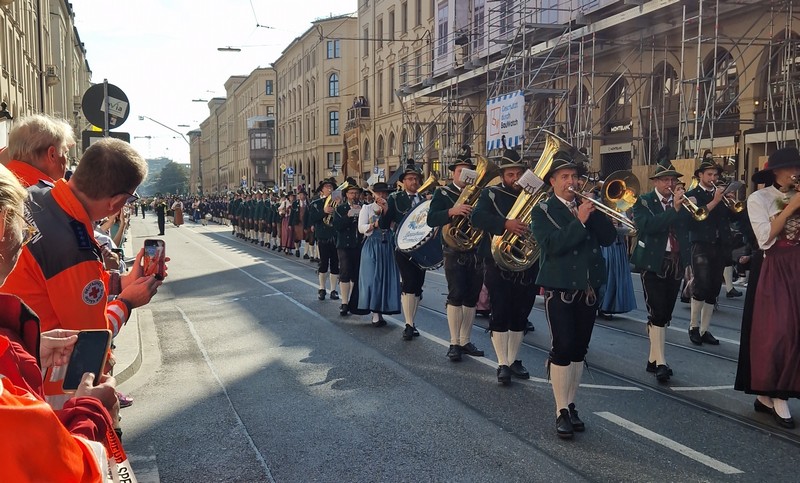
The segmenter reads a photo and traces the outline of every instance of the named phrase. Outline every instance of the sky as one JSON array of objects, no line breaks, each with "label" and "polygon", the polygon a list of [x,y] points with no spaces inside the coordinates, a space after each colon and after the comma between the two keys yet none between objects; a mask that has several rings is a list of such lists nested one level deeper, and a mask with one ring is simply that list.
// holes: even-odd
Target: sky
[{"label": "sky", "polygon": [[[126,122],[115,131],[130,132],[133,144],[145,158],[168,157],[179,163],[189,163],[189,145],[179,135],[159,123],[183,134],[195,128],[209,115],[207,103],[192,100],[225,96],[224,82],[232,75],[249,75],[256,67],[266,67],[276,60],[293,39],[303,34],[315,19],[356,12],[358,0],[294,0],[290,2],[269,0],[71,0],[78,32],[86,50],[93,83],[102,83],[104,79],[123,90],[130,102],[130,113]],[[218,47],[240,47],[242,52],[219,52]]]}]

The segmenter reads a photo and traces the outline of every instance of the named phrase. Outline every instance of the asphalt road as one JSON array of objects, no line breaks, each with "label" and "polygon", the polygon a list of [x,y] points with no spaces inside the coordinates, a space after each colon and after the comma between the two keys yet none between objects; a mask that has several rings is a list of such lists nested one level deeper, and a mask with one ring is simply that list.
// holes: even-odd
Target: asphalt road
[{"label": "asphalt road", "polygon": [[[645,369],[648,350],[644,304],[638,291],[639,309],[596,326],[577,403],[588,430],[571,441],[561,441],[554,435],[555,407],[544,367],[550,339],[540,298],[530,316],[537,330],[527,335],[520,355],[533,378],[504,387],[496,383],[494,355],[483,318],[477,320],[471,338],[487,355],[453,364],[445,358],[449,338],[444,309],[446,287],[443,272],[428,272],[417,325],[423,335],[410,342],[401,340],[401,320],[389,318],[388,327],[373,329],[367,317],[339,317],[337,301],[317,301],[315,267],[307,261],[266,250],[233,237],[227,227],[189,225],[168,228],[165,238],[171,262],[168,280],[150,306],[140,309],[144,365],[121,387],[137,401],[123,412],[124,443],[140,481],[241,481],[245,482],[376,481],[794,481],[800,431],[779,430],[768,416],[752,412],[753,397],[732,390],[736,367],[742,299],[722,299],[711,329],[722,345],[696,347],[687,340],[689,307],[679,303],[667,339],[667,357],[676,374],[668,385],[659,385]],[[153,217],[133,222],[133,246],[157,233]],[[791,401],[794,414],[800,416],[800,405]]]}]

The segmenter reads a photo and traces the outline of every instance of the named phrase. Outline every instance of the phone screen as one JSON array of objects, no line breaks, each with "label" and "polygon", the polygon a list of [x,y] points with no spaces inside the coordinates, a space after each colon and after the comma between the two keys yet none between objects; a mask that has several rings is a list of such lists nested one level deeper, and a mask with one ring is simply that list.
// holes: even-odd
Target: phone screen
[{"label": "phone screen", "polygon": [[144,248],[143,271],[144,276],[155,276],[158,280],[162,280],[164,276],[165,244],[164,240],[148,239],[144,243]]},{"label": "phone screen", "polygon": [[62,386],[64,391],[76,391],[84,374],[88,372],[95,374],[95,385],[103,371],[111,340],[111,332],[107,330],[89,330],[79,332],[77,341],[72,351]]}]

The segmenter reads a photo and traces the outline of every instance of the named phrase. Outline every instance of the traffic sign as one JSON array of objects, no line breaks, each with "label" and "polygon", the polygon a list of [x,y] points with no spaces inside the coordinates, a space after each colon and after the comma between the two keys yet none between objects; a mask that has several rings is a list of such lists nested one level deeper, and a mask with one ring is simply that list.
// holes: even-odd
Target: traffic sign
[{"label": "traffic sign", "polygon": [[[82,100],[82,108],[85,118],[92,124],[102,128],[105,124],[105,115],[106,105],[104,93],[104,84],[100,83],[89,87],[84,94]],[[108,84],[108,108],[109,129],[113,129],[122,125],[126,120],[130,111],[130,107],[128,99],[125,93],[119,88],[112,84]]]},{"label": "traffic sign", "polygon": [[285,163],[284,163],[280,165],[280,169],[285,171],[287,167]]},{"label": "traffic sign", "polygon": [[291,167],[289,167],[285,169],[286,174],[291,177],[292,176],[294,175],[294,169]]}]

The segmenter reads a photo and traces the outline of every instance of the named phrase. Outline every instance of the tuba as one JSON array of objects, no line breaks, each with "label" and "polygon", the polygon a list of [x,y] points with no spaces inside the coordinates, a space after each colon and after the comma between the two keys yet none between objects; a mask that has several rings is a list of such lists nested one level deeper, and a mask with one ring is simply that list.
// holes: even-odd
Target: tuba
[{"label": "tuba", "polygon": [[418,194],[427,194],[428,191],[433,192],[436,188],[440,186],[438,176],[432,172],[431,172],[427,179],[421,184],[417,191]]},{"label": "tuba", "polygon": [[[470,224],[468,216],[457,216],[448,224],[444,228],[442,237],[445,243],[450,247],[459,251],[467,251],[476,247],[483,236],[483,231],[474,227]],[[498,175],[500,171],[495,164],[481,156],[477,156],[476,170],[478,174],[474,183],[464,187],[454,206],[467,204],[473,207],[477,204],[482,189]]]},{"label": "tuba", "polygon": [[[522,236],[506,231],[501,235],[493,236],[491,244],[491,253],[498,267],[507,271],[523,271],[528,269],[538,260],[540,251],[533,235],[529,232]],[[541,179],[545,178],[551,167],[556,154],[562,152],[575,159],[581,159],[586,157],[567,142],[551,132],[543,130],[546,136],[544,150],[532,172]],[[527,225],[531,223],[533,208],[546,198],[549,190],[549,185],[545,184],[540,189],[533,193],[521,191],[506,218],[519,220]]]},{"label": "tuba", "polygon": [[[335,210],[341,200],[341,197],[337,200],[333,200],[333,192],[326,197],[324,204],[324,208],[331,207]],[[323,222],[325,225],[332,226],[333,216],[333,212],[324,216]],[[346,180],[333,191],[338,191],[340,192],[348,186],[349,184],[348,180]]]}]

